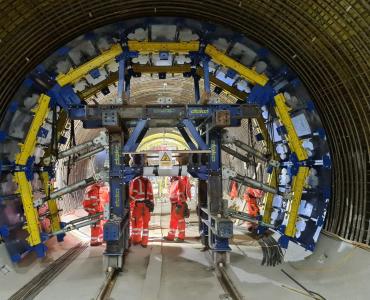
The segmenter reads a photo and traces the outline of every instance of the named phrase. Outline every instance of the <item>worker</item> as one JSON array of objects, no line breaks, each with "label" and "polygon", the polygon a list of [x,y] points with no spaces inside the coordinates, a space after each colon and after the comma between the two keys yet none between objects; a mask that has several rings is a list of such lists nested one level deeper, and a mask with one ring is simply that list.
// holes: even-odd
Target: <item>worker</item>
[{"label": "worker", "polygon": [[[95,215],[99,213],[104,213],[104,207],[109,204],[109,187],[103,182],[99,182],[90,186],[86,189],[84,198],[83,202],[83,206],[90,216]],[[100,246],[103,242],[103,228],[105,221],[101,220],[91,225],[91,237],[90,246]]]},{"label": "worker", "polygon": [[236,199],[238,196],[238,186],[237,182],[233,181],[231,181],[230,188],[230,195],[229,193],[231,200],[232,200]]},{"label": "worker", "polygon": [[[260,215],[260,209],[259,211],[258,201],[263,195],[263,191],[254,188],[248,187],[245,190],[243,197],[244,199],[247,203],[247,212],[249,216],[256,218]],[[253,231],[257,226],[255,223],[247,222],[246,221],[248,231]]]},{"label": "worker", "polygon": [[142,247],[146,248],[148,244],[149,232],[149,227],[150,215],[154,208],[154,203],[152,185],[149,179],[142,176],[139,176],[130,182],[129,193],[132,210],[131,217],[132,228],[131,235],[131,242],[135,245],[141,244]]},{"label": "worker", "polygon": [[186,202],[190,195],[190,183],[187,177],[175,176],[170,179],[171,183],[170,188],[171,213],[170,222],[170,228],[168,233],[165,239],[169,241],[175,241],[176,232],[178,229],[178,235],[175,242],[183,242],[185,238],[185,217],[189,217],[189,210]]},{"label": "worker", "polygon": [[191,190],[192,186],[191,184],[188,176],[181,176],[181,179],[185,189],[185,193],[186,199],[187,199],[191,200],[192,198]]}]

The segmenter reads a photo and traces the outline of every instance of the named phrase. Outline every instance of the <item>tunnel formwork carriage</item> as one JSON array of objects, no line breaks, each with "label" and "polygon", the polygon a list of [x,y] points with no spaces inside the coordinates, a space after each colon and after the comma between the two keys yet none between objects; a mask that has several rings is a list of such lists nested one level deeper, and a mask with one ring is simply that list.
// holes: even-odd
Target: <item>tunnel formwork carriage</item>
[{"label": "tunnel formwork carriage", "polygon": [[[287,41],[272,39],[267,33],[260,35],[244,25],[231,23],[232,29],[218,25],[225,22],[213,15],[213,23],[191,19],[162,17],[128,20],[96,29],[79,37],[60,48],[41,63],[33,61],[35,69],[23,69],[29,72],[15,94],[7,98],[11,101],[2,115],[2,165],[3,197],[2,211],[7,221],[1,224],[6,243],[16,261],[22,254],[34,248],[42,257],[45,250],[42,241],[49,236],[39,228],[39,215],[25,206],[25,201],[30,202],[35,195],[32,190],[38,188],[31,181],[36,173],[40,173],[44,182],[43,193],[52,192],[47,187],[48,178],[55,175],[39,162],[44,160],[42,150],[46,150],[46,155],[60,146],[56,132],[62,132],[60,123],[65,122],[66,112],[73,118],[84,109],[84,105],[76,109],[77,105],[94,103],[114,103],[117,98],[130,103],[131,98],[138,104],[167,100],[153,97],[153,90],[163,91],[162,83],[157,84],[145,73],[158,74],[158,82],[165,80],[180,82],[186,87],[180,96],[175,95],[176,89],[164,93],[183,104],[199,101],[206,104],[205,110],[219,103],[247,103],[259,106],[262,112],[260,117],[249,118],[241,123],[241,128],[224,132],[219,142],[226,144],[244,143],[270,156],[259,162],[267,170],[259,176],[259,180],[276,189],[277,193],[267,192],[264,201],[263,222],[271,225],[282,234],[280,242],[285,248],[289,239],[312,251],[320,231],[323,226],[329,200],[334,192],[336,202],[340,203],[341,196],[336,185],[331,186],[331,176],[336,184],[339,179],[331,174],[332,159],[334,163],[334,174],[342,174],[340,169],[335,167],[339,153],[336,144],[339,135],[333,135],[333,130],[350,130],[342,127],[333,128],[322,101],[328,92],[318,92],[327,81],[312,85],[313,77],[308,77],[307,72],[314,72],[317,62],[304,70],[300,64],[299,50],[305,53],[304,45],[289,57],[285,51],[291,50]],[[258,177],[247,150],[247,163],[224,170],[223,177],[251,185],[252,176]],[[351,238],[367,242],[365,215],[360,215],[352,226],[346,226],[345,234],[351,233]],[[358,174],[362,174],[367,165],[364,161],[366,151],[357,151],[350,157],[357,160]],[[52,230],[57,233],[59,224],[54,200],[48,200],[50,213],[55,226]],[[334,226],[335,207],[332,203],[326,227]],[[233,152],[232,146],[223,146],[223,160],[228,161]],[[84,127],[96,127],[96,120],[83,119]],[[18,191],[9,173],[13,173],[18,184]],[[366,210],[366,201],[355,208]],[[342,221],[349,219],[350,212],[340,217]],[[150,91],[139,88],[146,83],[150,86]],[[191,11],[193,3],[189,2],[183,13],[187,10]],[[366,137],[361,140],[360,148],[368,142]],[[240,2],[238,9],[244,10],[244,3]],[[190,114],[189,119],[194,121],[195,115]],[[367,190],[363,189],[358,191],[357,196]],[[355,6],[356,11],[361,11],[361,6]],[[236,27],[246,35],[237,33]],[[127,81],[124,88],[120,80]],[[32,226],[39,231],[30,232]],[[26,221],[28,228],[21,229]],[[91,19],[95,19],[95,14],[91,12]],[[186,113],[192,110],[186,106]],[[24,145],[17,148],[20,141]]]}]

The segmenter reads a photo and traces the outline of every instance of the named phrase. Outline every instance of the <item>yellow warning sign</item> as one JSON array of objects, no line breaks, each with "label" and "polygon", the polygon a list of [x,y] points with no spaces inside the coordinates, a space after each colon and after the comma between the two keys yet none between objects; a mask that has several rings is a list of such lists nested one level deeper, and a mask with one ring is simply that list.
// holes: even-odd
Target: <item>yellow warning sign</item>
[{"label": "yellow warning sign", "polygon": [[165,151],[161,159],[161,161],[171,161],[170,157],[169,156]]},{"label": "yellow warning sign", "polygon": [[172,167],[172,157],[171,152],[166,151],[164,152],[160,152],[159,158],[159,162],[160,166],[165,167]]}]

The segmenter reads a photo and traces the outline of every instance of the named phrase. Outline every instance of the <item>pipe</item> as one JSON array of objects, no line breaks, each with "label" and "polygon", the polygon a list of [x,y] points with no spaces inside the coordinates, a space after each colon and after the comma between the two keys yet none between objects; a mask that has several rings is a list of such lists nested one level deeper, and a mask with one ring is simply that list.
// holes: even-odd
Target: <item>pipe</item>
[{"label": "pipe", "polygon": [[226,215],[232,218],[250,222],[253,223],[266,227],[274,229],[275,227],[275,226],[263,222],[255,218],[250,216],[246,213],[244,212],[238,211],[231,209],[227,209],[226,211]]},{"label": "pipe", "polygon": [[233,143],[238,147],[250,154],[259,159],[265,162],[269,161],[268,160],[266,156],[262,153],[248,145],[239,140],[234,140],[234,142]]},{"label": "pipe", "polygon": [[70,156],[79,152],[85,149],[94,145],[93,141],[89,141],[75,146],[67,150],[63,151],[58,154],[58,159],[62,159],[66,157]]},{"label": "pipe", "polygon": [[50,233],[49,236],[55,236],[61,234],[77,229],[94,224],[103,219],[96,219],[88,220],[84,222],[76,224],[70,224],[70,223],[67,225],[62,229],[55,232]]},{"label": "pipe", "polygon": [[62,196],[63,195],[67,194],[88,186],[98,181],[98,177],[92,177],[85,179],[63,188],[53,192],[47,197],[40,198],[35,200],[34,203],[34,207],[36,207],[40,206],[45,202],[51,199],[54,199]]},{"label": "pipe", "polygon": [[[83,160],[87,158],[89,158],[98,153],[104,150],[106,148],[104,147],[100,147],[98,148],[97,148],[80,156],[76,157],[77,158],[73,160],[73,163],[75,163]],[[65,164],[63,165],[67,166],[68,165],[68,161],[67,161],[63,163]]]},{"label": "pipe", "polygon": [[239,159],[240,160],[253,165],[256,165],[256,163],[247,157],[228,147],[222,144],[221,149],[224,151],[232,156],[233,156]]},{"label": "pipe", "polygon": [[231,179],[232,179],[244,185],[245,185],[262,190],[263,191],[274,194],[278,194],[278,189],[272,187],[261,182],[255,180],[249,177],[240,175],[241,174],[237,174],[236,177],[231,177]]}]

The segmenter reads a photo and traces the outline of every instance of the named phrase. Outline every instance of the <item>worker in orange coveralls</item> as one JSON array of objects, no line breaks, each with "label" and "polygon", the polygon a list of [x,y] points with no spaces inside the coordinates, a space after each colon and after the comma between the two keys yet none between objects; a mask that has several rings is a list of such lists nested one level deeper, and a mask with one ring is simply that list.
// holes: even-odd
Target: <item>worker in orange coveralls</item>
[{"label": "worker in orange coveralls", "polygon": [[232,200],[236,199],[238,196],[238,186],[237,182],[233,181],[231,181],[230,195],[229,193],[231,200]]},{"label": "worker in orange coveralls", "polygon": [[[254,188],[248,187],[247,187],[244,193],[243,199],[247,202],[247,213],[252,217],[257,217],[260,215],[260,211],[257,202],[257,200],[263,196],[263,191]],[[247,222],[247,228],[249,231],[253,231],[257,226],[257,224],[249,222]]]},{"label": "worker in orange coveralls", "polygon": [[154,209],[154,205],[152,185],[149,179],[142,176],[139,176],[130,182],[129,192],[130,198],[130,206],[132,210],[131,217],[132,228],[131,235],[131,241],[134,245],[141,244],[142,247],[146,248],[148,244],[149,232],[149,227],[150,215]]},{"label": "worker in orange coveralls", "polygon": [[189,211],[186,200],[191,197],[190,192],[190,188],[191,188],[189,180],[187,177],[173,176],[175,177],[171,177],[170,196],[171,206],[170,229],[165,239],[169,241],[174,241],[176,234],[176,230],[178,230],[178,234],[176,242],[183,242],[185,238],[185,217],[189,217]]},{"label": "worker in orange coveralls", "polygon": [[[102,183],[96,183],[86,188],[83,204],[84,209],[88,212],[89,215],[94,215],[98,213],[104,213],[104,206],[109,203],[109,187]],[[96,223],[91,225],[91,237],[90,246],[100,246],[103,242],[103,228],[105,221],[101,220]]]},{"label": "worker in orange coveralls", "polygon": [[191,200],[192,196],[191,195],[191,189],[192,185],[191,184],[188,176],[181,176],[181,179],[185,189],[185,194],[187,199]]}]

